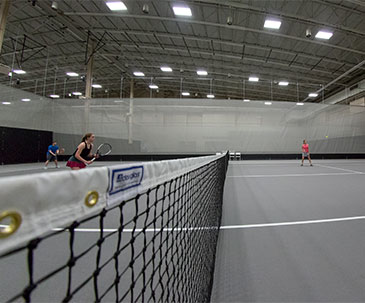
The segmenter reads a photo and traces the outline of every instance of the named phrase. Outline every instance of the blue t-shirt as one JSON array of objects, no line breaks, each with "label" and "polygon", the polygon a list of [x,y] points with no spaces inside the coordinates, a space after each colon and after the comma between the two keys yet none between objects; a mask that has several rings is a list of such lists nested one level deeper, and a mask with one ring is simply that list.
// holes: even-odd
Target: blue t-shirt
[{"label": "blue t-shirt", "polygon": [[58,145],[52,146],[54,145],[50,145],[48,148],[47,154],[51,154],[49,153],[50,149],[55,155],[58,149],[59,149]]}]

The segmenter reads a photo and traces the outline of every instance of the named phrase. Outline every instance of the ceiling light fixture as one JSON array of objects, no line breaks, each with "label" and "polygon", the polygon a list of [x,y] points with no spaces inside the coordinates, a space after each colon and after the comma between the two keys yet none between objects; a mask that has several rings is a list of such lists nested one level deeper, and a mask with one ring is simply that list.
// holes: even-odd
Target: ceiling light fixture
[{"label": "ceiling light fixture", "polygon": [[207,76],[208,74],[208,72],[204,70],[198,70],[197,73],[199,76]]},{"label": "ceiling light fixture", "polygon": [[150,84],[149,87],[151,89],[158,89],[159,87],[158,86],[154,84]]},{"label": "ceiling light fixture", "polygon": [[297,103],[296,104],[296,105],[301,106],[305,105],[304,104],[304,103],[299,102]]},{"label": "ceiling light fixture", "polygon": [[26,102],[28,102],[32,100],[28,98],[24,98],[22,99],[21,100],[21,101]]},{"label": "ceiling light fixture", "polygon": [[208,94],[207,97],[208,98],[212,99],[215,98],[214,94]]},{"label": "ceiling light fixture", "polygon": [[75,96],[80,96],[83,94],[80,92],[73,92],[72,94]]},{"label": "ceiling light fixture", "polygon": [[190,93],[188,92],[182,92],[182,95],[185,96],[190,96]]},{"label": "ceiling light fixture", "polygon": [[98,84],[92,84],[92,87],[95,88],[102,88],[102,85]]},{"label": "ceiling light fixture", "polygon": [[315,38],[329,40],[333,35],[333,33],[332,32],[322,31],[318,31],[318,32],[315,37]]},{"label": "ceiling light fixture", "polygon": [[243,99],[243,102],[250,102],[250,99]]},{"label": "ceiling light fixture", "polygon": [[268,105],[272,105],[272,102],[266,102],[263,104]]},{"label": "ceiling light fixture", "polygon": [[282,81],[277,84],[280,86],[288,86],[289,82],[283,81]]},{"label": "ceiling light fixture", "polygon": [[55,99],[60,97],[60,96],[56,94],[52,94],[50,95],[49,96],[49,97]]},{"label": "ceiling light fixture", "polygon": [[146,75],[142,72],[134,72],[134,74],[133,72],[134,76],[140,77],[144,77]]},{"label": "ceiling light fixture", "polygon": [[71,77],[75,77],[79,76],[79,74],[74,72],[68,72],[65,74]]},{"label": "ceiling light fixture", "polygon": [[19,74],[26,74],[26,71],[19,69],[17,70],[13,70],[14,73]]},{"label": "ceiling light fixture", "polygon": [[10,105],[12,103],[10,102],[2,102],[2,104],[6,105]]},{"label": "ceiling light fixture", "polygon": [[175,15],[178,16],[190,16],[188,17],[192,16],[192,13],[190,8],[185,6],[186,7],[182,6],[174,6],[173,9]]},{"label": "ceiling light fixture", "polygon": [[314,98],[318,96],[318,94],[316,93],[309,93],[308,97]]},{"label": "ceiling light fixture", "polygon": [[252,82],[258,82],[259,80],[259,78],[257,77],[249,77],[249,81]]},{"label": "ceiling light fixture", "polygon": [[173,71],[172,68],[166,66],[164,67],[159,68],[162,70],[160,71],[167,72],[172,72]]},{"label": "ceiling light fixture", "polygon": [[57,1],[52,1],[51,8],[55,10],[58,10],[58,5]]},{"label": "ceiling light fixture", "polygon": [[123,11],[127,10],[127,8],[123,2],[121,1],[107,1],[106,4],[109,8],[110,10],[115,11]]},{"label": "ceiling light fixture", "polygon": [[281,26],[281,21],[269,19],[266,19],[264,25],[265,28],[274,29],[279,29]]}]

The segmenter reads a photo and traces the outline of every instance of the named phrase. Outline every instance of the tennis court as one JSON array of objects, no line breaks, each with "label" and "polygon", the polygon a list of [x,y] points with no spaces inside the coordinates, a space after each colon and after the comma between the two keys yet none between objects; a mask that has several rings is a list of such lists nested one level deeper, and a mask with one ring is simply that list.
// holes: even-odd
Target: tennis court
[{"label": "tennis court", "polygon": [[272,302],[365,302],[365,186],[365,0],[0,0],[0,302],[80,303],[173,302],[179,303]]},{"label": "tennis court", "polygon": [[[363,194],[365,160],[316,160],[312,168],[307,164],[300,168],[300,162],[291,160],[281,161],[231,161],[228,167],[224,190],[222,223],[219,234],[211,302],[362,302],[365,298],[365,286],[363,256],[365,245],[361,239],[364,232],[365,208]],[[35,277],[40,277],[67,262],[69,255],[69,233],[63,233],[43,242],[36,248],[34,257]],[[19,291],[19,285],[27,285],[27,271],[26,252],[1,262],[1,273],[13,273],[10,277],[4,274],[1,294],[9,294]],[[38,287],[32,294],[32,302],[55,302],[64,297],[67,289],[68,271],[65,269]],[[75,255],[97,242],[100,236],[100,222],[98,216],[75,230],[74,251]],[[77,285],[86,277],[92,274],[95,266],[97,250],[79,260],[73,270],[72,284]],[[104,219],[104,234],[115,232],[119,227],[120,214],[118,208],[109,212]],[[114,281],[114,262],[105,268],[99,278],[99,293],[105,291]],[[94,284],[90,281],[71,300],[86,302],[95,301]],[[114,234],[102,247],[101,264],[114,252],[118,236]],[[125,218],[134,217],[134,205],[127,205],[123,210]],[[121,289],[129,287],[131,276],[127,275],[120,283]],[[129,262],[132,252],[128,250],[119,262]],[[115,292],[110,292],[102,300],[115,301]],[[143,251],[143,239],[138,240],[134,249]],[[135,272],[142,269],[143,260],[139,259]],[[131,231],[125,232],[124,241],[130,241]],[[137,222],[136,228],[143,228],[144,219]],[[143,288],[143,284],[135,286],[135,294]],[[180,278],[171,272],[171,280]],[[140,200],[140,207],[146,206],[145,201]],[[152,293],[146,290],[144,300]],[[153,231],[145,239],[152,240]],[[154,255],[148,250],[146,259]],[[161,295],[161,288],[154,295]]]},{"label": "tennis court", "polygon": [[365,216],[364,192],[365,160],[320,160],[315,162],[313,167],[308,166],[300,167],[298,161],[239,161],[230,163],[226,181],[222,225],[220,233],[212,299],[213,302],[363,302],[365,298],[365,266],[363,260],[365,248],[363,237],[365,230],[364,220]]},{"label": "tennis court", "polygon": [[[216,247],[221,216],[223,189],[228,155],[220,155],[193,159],[165,161],[154,163],[136,163],[111,166],[109,171],[112,184],[118,185],[120,178],[111,177],[116,173],[127,176],[131,168],[134,172],[141,169],[143,173],[135,196],[132,187],[130,199],[125,197],[132,186],[128,182],[124,193],[109,187],[108,207],[103,202],[104,193],[99,188],[96,200],[99,211],[91,211],[89,216],[75,213],[76,222],[69,218],[71,212],[68,208],[76,205],[63,206],[49,198],[49,192],[45,196],[47,205],[45,210],[51,215],[42,222],[59,220],[66,211],[64,222],[68,222],[66,229],[58,228],[56,224],[51,228],[43,228],[41,222],[27,222],[26,214],[16,236],[34,239],[24,245],[19,241],[21,249],[9,241],[4,243],[16,248],[1,256],[1,273],[12,273],[5,280],[0,291],[2,301],[14,301],[21,300],[37,302],[80,301],[132,302],[170,300],[184,302],[208,301],[211,295]],[[25,177],[24,186],[29,187],[28,179],[58,178],[63,175],[79,178],[80,172],[63,172],[59,169],[52,173],[35,174]],[[85,169],[86,177],[94,179],[105,167]],[[151,178],[160,168],[166,175],[169,171],[165,168],[172,168],[170,175]],[[54,206],[58,207],[56,218],[52,218],[52,210]],[[35,230],[43,229],[36,238],[29,225]],[[92,206],[86,198],[82,203],[71,203]],[[14,176],[15,180],[21,182],[23,176]],[[183,164],[189,166],[177,170]],[[87,188],[93,187],[88,183]],[[15,209],[21,208],[18,204]],[[43,212],[38,210],[38,215]]]}]

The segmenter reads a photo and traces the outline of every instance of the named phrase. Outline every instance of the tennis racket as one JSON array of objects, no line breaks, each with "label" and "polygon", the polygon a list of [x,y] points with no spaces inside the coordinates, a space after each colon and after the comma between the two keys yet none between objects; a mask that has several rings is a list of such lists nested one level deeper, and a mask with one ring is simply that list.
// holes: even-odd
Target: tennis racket
[{"label": "tennis racket", "polygon": [[105,156],[111,153],[112,149],[112,147],[111,145],[107,143],[104,143],[100,145],[97,150],[96,153],[97,156],[90,160],[93,162],[97,158]]},{"label": "tennis racket", "polygon": [[65,149],[64,148],[60,148],[58,151],[58,154],[63,155],[65,153]]}]

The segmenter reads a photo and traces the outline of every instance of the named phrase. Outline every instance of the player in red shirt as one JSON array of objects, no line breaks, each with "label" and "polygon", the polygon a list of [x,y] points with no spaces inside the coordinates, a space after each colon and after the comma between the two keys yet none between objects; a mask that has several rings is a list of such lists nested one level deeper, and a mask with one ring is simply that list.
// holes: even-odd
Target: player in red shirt
[{"label": "player in red shirt", "polygon": [[307,157],[309,161],[311,167],[312,165],[313,167],[312,162],[310,156],[309,150],[309,146],[306,141],[307,140],[303,140],[302,151],[302,161],[301,166],[303,166],[304,161],[305,157]]}]

